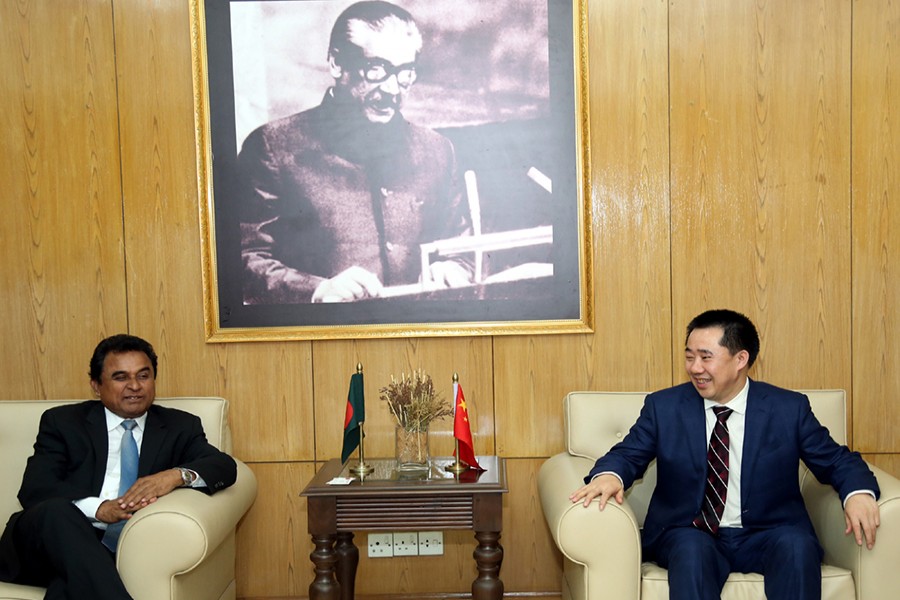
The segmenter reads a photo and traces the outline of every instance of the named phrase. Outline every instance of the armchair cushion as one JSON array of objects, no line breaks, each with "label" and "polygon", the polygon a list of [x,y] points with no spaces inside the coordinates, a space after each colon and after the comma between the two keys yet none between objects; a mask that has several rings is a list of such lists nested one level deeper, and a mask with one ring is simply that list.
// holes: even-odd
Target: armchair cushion
[{"label": "armchair cushion", "polygon": [[[234,485],[211,496],[191,490],[177,490],[137,513],[126,525],[120,538],[117,565],[124,583],[135,600],[177,599],[182,600],[218,600],[235,598],[234,570],[235,527],[255,499],[257,486],[254,474],[243,462],[237,461],[237,479]],[[5,523],[10,514],[21,509],[16,498],[27,458],[31,455],[40,417],[47,408],[81,400],[59,401],[30,400],[26,401],[0,401],[0,454],[6,459],[0,462],[0,520]],[[157,398],[156,404],[182,409],[200,417],[208,440],[223,451],[231,452],[231,440],[227,417],[227,401],[221,398],[198,398]],[[38,600],[44,597],[44,589],[0,582],[0,600]],[[155,552],[148,552],[146,548],[160,548]]]},{"label": "armchair cushion", "polygon": [[[602,513],[594,505],[587,509],[568,500],[568,494],[581,486],[594,461],[625,436],[639,415],[646,394],[617,392],[572,392],[564,400],[566,451],[550,458],[541,468],[538,477],[538,488],[545,516],[554,540],[563,555],[562,595],[564,600],[609,598],[626,599],[668,599],[668,584],[665,570],[652,563],[641,563],[640,532],[656,479],[655,464],[651,464],[644,476],[627,491],[625,505],[610,502]],[[900,481],[871,465],[883,493],[880,500],[881,520],[876,547],[872,552],[858,547],[851,536],[845,536],[840,499],[831,487],[819,483],[802,464],[799,475],[804,499],[825,552],[823,571],[823,600],[873,600],[884,597],[886,590],[900,589],[900,570],[888,566],[900,553],[900,495]],[[820,422],[827,427],[836,441],[846,443],[845,393],[841,390],[805,391]],[[761,576],[757,574],[731,574],[721,597],[728,600],[765,598]]]}]

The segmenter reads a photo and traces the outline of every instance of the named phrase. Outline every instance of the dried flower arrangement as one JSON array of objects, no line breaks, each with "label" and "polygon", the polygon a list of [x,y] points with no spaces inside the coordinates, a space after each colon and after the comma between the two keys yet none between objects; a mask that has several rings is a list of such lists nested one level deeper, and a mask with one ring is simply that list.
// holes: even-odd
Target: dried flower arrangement
[{"label": "dried flower arrangement", "polygon": [[425,432],[432,421],[452,415],[452,407],[435,389],[431,376],[426,374],[420,370],[416,370],[408,376],[402,372],[399,381],[391,375],[391,383],[380,390],[380,399],[386,402],[398,425],[408,431]]}]

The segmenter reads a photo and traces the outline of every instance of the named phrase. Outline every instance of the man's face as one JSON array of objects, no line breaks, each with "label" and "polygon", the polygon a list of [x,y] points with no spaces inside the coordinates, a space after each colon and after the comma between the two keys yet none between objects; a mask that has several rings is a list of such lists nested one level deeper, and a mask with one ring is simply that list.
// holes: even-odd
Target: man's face
[{"label": "man's face", "polygon": [[155,381],[151,361],[144,352],[133,351],[115,354],[111,353],[105,357],[100,382],[91,380],[91,386],[106,408],[121,418],[136,418],[148,411],[155,398]]},{"label": "man's face", "polygon": [[401,107],[415,78],[415,64],[420,44],[418,34],[410,36],[410,26],[398,20],[390,20],[382,30],[374,30],[367,24],[352,20],[350,43],[358,49],[359,56],[343,56],[332,59],[332,70],[336,80],[335,93],[345,97],[350,96],[368,122],[382,124],[390,122]]},{"label": "man's face", "polygon": [[703,398],[723,404],[734,398],[743,387],[746,380],[746,367],[750,354],[744,349],[732,355],[728,349],[720,344],[724,331],[720,326],[710,328],[693,330],[688,338],[685,350],[685,368],[695,388]]}]

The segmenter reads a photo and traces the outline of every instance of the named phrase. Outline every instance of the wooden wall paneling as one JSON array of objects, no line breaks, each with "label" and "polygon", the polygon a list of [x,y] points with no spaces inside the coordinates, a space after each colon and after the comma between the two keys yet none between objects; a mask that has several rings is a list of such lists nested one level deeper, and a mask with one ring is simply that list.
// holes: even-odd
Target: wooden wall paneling
[{"label": "wooden wall paneling", "polygon": [[900,4],[884,0],[868,2],[855,2],[853,6],[853,170],[853,277],[853,427],[855,447],[864,452],[900,452],[900,412],[897,399],[900,395],[900,338],[896,335],[900,324],[900,245],[897,232],[900,227],[900,210],[897,205],[900,194],[900,110]]},{"label": "wooden wall paneling", "polygon": [[91,394],[86,375],[89,357],[99,339],[126,327],[125,286],[122,280],[123,260],[116,96],[111,9],[109,2],[83,2],[60,11],[56,3],[19,1],[0,4],[0,126],[3,132],[0,138],[0,178],[4,183],[4,216],[0,223],[0,299],[5,307],[0,333],[8,350],[0,364],[0,398],[50,398],[87,397]]},{"label": "wooden wall paneling", "polygon": [[[762,354],[751,375],[789,387],[850,387],[849,191],[849,69],[850,2],[819,2],[727,3],[687,0],[670,4],[673,335],[676,348],[682,343],[684,327],[693,315],[710,308],[730,307],[745,313],[755,321],[762,338]],[[674,379],[684,380],[681,361],[675,360]]]},{"label": "wooden wall paneling", "polygon": [[245,460],[267,462],[290,461],[312,461],[315,457],[315,421],[312,383],[311,344],[307,342],[280,343],[228,344],[215,349],[219,375],[219,394],[229,399],[235,454]]},{"label": "wooden wall paneling", "polygon": [[148,3],[135,0],[117,0],[115,8],[116,51],[120,75],[118,87],[122,110],[120,116],[129,310],[132,333],[148,337],[161,355],[167,355],[171,382],[206,380],[212,384],[219,378],[215,370],[198,368],[198,358],[204,359],[199,220],[191,74],[191,60],[187,3]]},{"label": "wooden wall paneling", "polygon": [[661,1],[603,0],[588,3],[589,92],[592,208],[593,217],[595,334],[496,338],[494,372],[497,401],[498,451],[501,455],[521,457],[549,456],[563,448],[562,397],[574,389],[647,390],[668,385],[671,371],[668,214],[667,27],[667,4]]},{"label": "wooden wall paneling", "polygon": [[[562,572],[562,555],[557,549],[543,515],[537,488],[537,473],[545,459],[507,459],[509,492],[504,498],[503,529],[500,542],[504,549],[504,557],[501,572],[506,592],[531,593],[559,590]],[[569,493],[560,489],[560,493]]]},{"label": "wooden wall paneling", "polygon": [[[468,404],[476,454],[494,454],[494,403],[491,373],[491,338],[487,337],[466,338],[316,341],[313,345],[313,366],[315,382],[316,459],[321,461],[340,456],[343,437],[343,425],[350,378],[355,371],[357,363],[362,363],[366,406],[365,451],[368,457],[394,457],[394,434],[395,422],[385,403],[379,399],[380,389],[389,383],[391,375],[397,377],[418,368],[431,375],[436,388],[452,407],[452,375],[457,372]],[[449,417],[434,423],[430,431],[430,451],[433,456],[449,456],[453,453],[452,421]]]},{"label": "wooden wall paneling", "polygon": [[239,524],[237,535],[236,582],[238,598],[277,596],[306,597],[309,585],[313,578],[313,567],[308,555],[313,551],[313,545],[307,531],[307,501],[299,495],[307,481],[315,474],[314,463],[259,463],[250,465],[258,480],[259,492],[255,503]]}]

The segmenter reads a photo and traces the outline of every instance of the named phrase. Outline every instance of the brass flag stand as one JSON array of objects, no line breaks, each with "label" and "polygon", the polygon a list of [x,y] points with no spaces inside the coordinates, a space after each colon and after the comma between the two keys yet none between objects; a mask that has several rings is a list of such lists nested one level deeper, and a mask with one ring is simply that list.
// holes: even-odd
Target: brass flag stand
[{"label": "brass flag stand", "polygon": [[[350,472],[360,477],[361,479],[374,471],[375,468],[365,463],[364,456],[364,440],[365,436],[364,427],[364,421],[360,421],[359,424],[360,433],[359,450],[359,458],[358,463],[356,466],[349,468]],[[362,375],[363,368],[360,362],[357,365],[357,374]]]},{"label": "brass flag stand", "polygon": [[468,470],[470,468],[459,460],[459,440],[456,436],[455,427],[457,406],[456,387],[458,384],[458,374],[454,372],[453,376],[454,392],[454,396],[453,400],[454,406],[453,414],[454,418],[454,424],[455,454],[454,452],[455,459],[454,463],[445,467],[446,471],[454,473],[458,475]]}]

